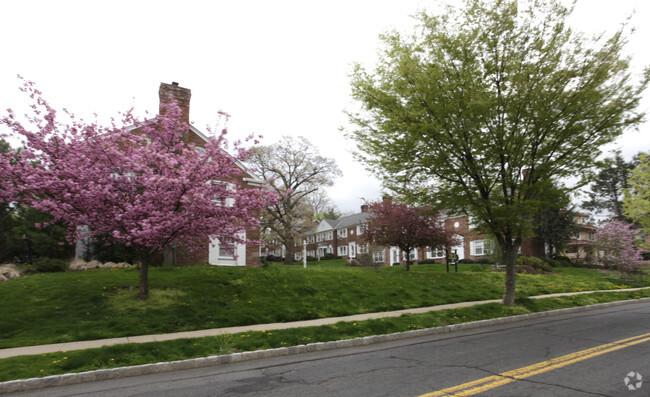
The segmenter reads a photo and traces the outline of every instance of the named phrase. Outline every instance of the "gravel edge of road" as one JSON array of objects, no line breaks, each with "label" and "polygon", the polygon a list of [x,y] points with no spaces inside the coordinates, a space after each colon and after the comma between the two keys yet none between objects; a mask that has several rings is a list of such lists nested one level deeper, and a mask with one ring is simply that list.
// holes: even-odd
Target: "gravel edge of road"
[{"label": "gravel edge of road", "polygon": [[650,297],[637,299],[612,302],[547,311],[471,322],[388,334],[362,337],[344,340],[325,342],[319,342],[302,345],[262,350],[228,354],[191,359],[98,370],[10,381],[0,382],[0,394],[34,390],[44,388],[92,382],[136,376],[200,368],[224,364],[267,358],[367,345],[430,335],[447,333],[476,328],[564,314],[568,314],[638,302],[650,302]]}]

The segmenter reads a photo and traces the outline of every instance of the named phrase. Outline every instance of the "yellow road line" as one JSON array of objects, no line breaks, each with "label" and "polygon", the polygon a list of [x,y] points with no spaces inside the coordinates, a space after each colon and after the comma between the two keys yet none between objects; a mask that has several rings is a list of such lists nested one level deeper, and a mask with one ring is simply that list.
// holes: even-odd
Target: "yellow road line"
[{"label": "yellow road line", "polygon": [[609,343],[592,348],[576,352],[521,368],[505,372],[434,392],[421,395],[420,397],[461,396],[470,396],[516,381],[514,380],[523,379],[559,368],[581,361],[607,353],[649,341],[650,341],[650,333],[645,334]]}]

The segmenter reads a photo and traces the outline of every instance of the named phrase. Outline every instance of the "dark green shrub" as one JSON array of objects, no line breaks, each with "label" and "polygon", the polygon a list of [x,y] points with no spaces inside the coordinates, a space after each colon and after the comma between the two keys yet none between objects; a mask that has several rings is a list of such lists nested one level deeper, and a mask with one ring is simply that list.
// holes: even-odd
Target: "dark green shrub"
[{"label": "dark green shrub", "polygon": [[340,257],[337,257],[335,254],[331,253],[327,253],[321,258],[324,260],[329,260],[340,259]]},{"label": "dark green shrub", "polygon": [[556,255],[553,259],[555,264],[560,266],[569,267],[573,265],[573,264],[572,260],[568,257],[559,255]]},{"label": "dark green shrub", "polygon": [[516,271],[517,273],[532,274],[536,274],[538,273],[536,269],[534,267],[527,265],[517,265],[516,267]]},{"label": "dark green shrub", "polygon": [[475,264],[478,263],[471,259],[460,259],[459,262],[459,264]]},{"label": "dark green shrub", "polygon": [[[476,264],[491,264],[494,262],[487,258],[480,258],[473,262]],[[459,262],[460,264],[460,261]]]},{"label": "dark green shrub", "polygon": [[69,264],[67,261],[54,258],[42,257],[34,260],[34,265],[37,271],[42,273],[49,272],[61,272],[66,270]]},{"label": "dark green shrub", "polygon": [[519,265],[530,266],[534,268],[540,268],[544,263],[545,262],[541,259],[536,257],[528,256],[519,256],[516,260],[516,264]]},{"label": "dark green shrub", "polygon": [[434,259],[427,259],[419,261],[418,260],[418,264],[432,264],[439,263]]}]

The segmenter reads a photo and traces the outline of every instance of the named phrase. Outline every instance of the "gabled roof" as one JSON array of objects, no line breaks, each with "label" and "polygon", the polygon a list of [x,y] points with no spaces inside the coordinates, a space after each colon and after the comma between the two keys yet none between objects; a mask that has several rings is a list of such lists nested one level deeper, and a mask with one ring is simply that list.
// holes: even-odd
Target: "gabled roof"
[{"label": "gabled roof", "polygon": [[337,221],[338,220],[330,219],[323,219],[311,232],[315,233],[320,232],[331,230],[332,230],[336,227]]},{"label": "gabled roof", "polygon": [[338,218],[337,223],[335,227],[337,229],[341,229],[358,225],[360,225],[367,222],[367,219],[373,214],[366,212],[363,212],[355,214]]}]

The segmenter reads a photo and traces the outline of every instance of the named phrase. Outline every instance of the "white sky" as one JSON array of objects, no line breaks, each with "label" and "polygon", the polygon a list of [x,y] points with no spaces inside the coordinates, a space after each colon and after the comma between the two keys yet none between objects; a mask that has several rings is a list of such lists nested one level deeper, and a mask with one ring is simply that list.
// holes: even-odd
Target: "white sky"
[{"label": "white sky", "polygon": [[[377,36],[393,27],[409,33],[414,21],[409,17],[421,8],[438,11],[441,2],[420,0],[331,0],[326,2],[277,0],[211,1],[58,1],[0,1],[0,36],[2,40],[2,56],[0,60],[0,109],[19,108],[26,100],[18,91],[17,73],[35,82],[55,108],[66,107],[78,116],[89,117],[94,111],[106,118],[133,105],[139,113],[158,111],[158,84],[175,81],[192,90],[191,119],[195,127],[215,126],[219,120],[217,110],[223,110],[233,115],[229,124],[230,138],[242,138],[250,133],[263,134],[263,144],[272,144],[283,135],[303,135],[320,148],[322,155],[336,159],[344,174],[328,192],[341,212],[358,212],[363,199],[374,200],[380,197],[380,183],[351,158],[352,145],[338,129],[349,125],[343,110],[350,107],[349,74],[355,61],[371,66],[380,43]],[[633,55],[635,71],[650,63],[647,47],[650,42],[650,3],[646,0],[579,0],[573,20],[577,29],[592,32],[615,28],[636,9],[631,24],[637,28],[628,48]],[[627,132],[618,143],[627,159],[639,151],[650,151],[649,126],[647,122],[636,132]],[[648,111],[650,93],[646,93],[642,109]]]}]

